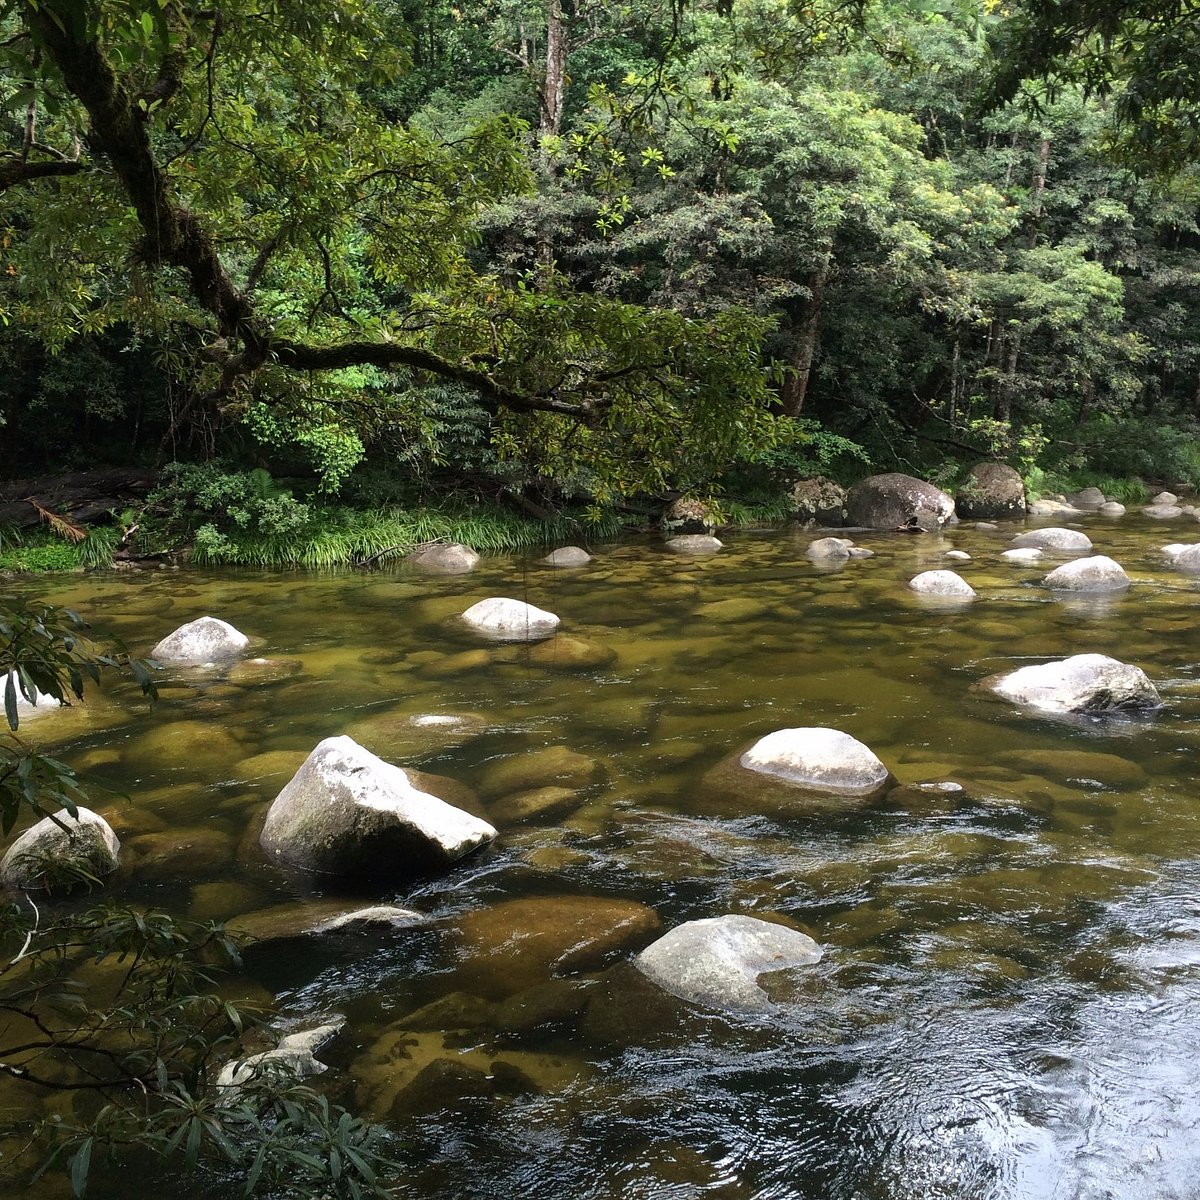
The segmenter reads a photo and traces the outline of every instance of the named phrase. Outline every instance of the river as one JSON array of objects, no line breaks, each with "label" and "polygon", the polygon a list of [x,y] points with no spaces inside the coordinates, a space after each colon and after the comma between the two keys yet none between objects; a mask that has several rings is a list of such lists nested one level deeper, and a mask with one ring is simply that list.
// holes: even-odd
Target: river
[{"label": "river", "polygon": [[[215,920],[338,895],[336,887],[265,865],[254,851],[253,822],[320,738],[347,733],[384,758],[467,784],[501,830],[496,845],[439,877],[357,889],[355,902],[397,901],[428,918],[410,928],[303,941],[251,955],[244,994],[273,997],[284,1014],[343,1013],[348,1025],[324,1053],[330,1094],[396,1130],[403,1196],[871,1200],[1180,1200],[1200,1196],[1200,794],[1200,654],[1196,581],[1169,568],[1159,547],[1194,536],[1194,523],[1130,517],[1082,526],[1134,579],[1128,593],[1099,600],[1062,600],[1038,585],[1049,565],[1019,566],[999,558],[1019,526],[953,528],[945,536],[857,533],[874,557],[823,570],[803,557],[811,532],[735,532],[712,558],[674,557],[650,542],[596,547],[587,567],[557,571],[530,557],[487,557],[471,575],[430,578],[395,569],[315,575],[154,570],[45,579],[19,588],[72,607],[143,655],[172,628],[208,612],[250,634],[253,654],[285,661],[277,672],[169,670],[152,712],[127,686],[106,687],[82,709],[29,722],[30,737],[130,800],[106,800],[133,860],[109,885],[114,898]],[[431,1029],[429,1005],[472,989],[462,930],[474,913],[549,896],[635,901],[656,911],[664,926],[732,912],[782,917],[824,946],[822,962],[773,981],[771,1011],[754,1016],[659,1005],[618,961],[567,974],[573,996],[530,1027],[493,1017],[514,992],[547,983],[495,945],[481,992],[491,1015]],[[812,801],[764,812],[711,788],[710,772],[759,736],[787,726],[833,726],[866,742],[900,785],[869,805]],[[1161,689],[1165,707],[1151,719],[1057,720],[1016,709],[979,691],[979,680],[1017,665],[1095,650],[1140,665]],[[477,599],[511,595],[557,613],[582,658],[482,642],[453,620]],[[572,793],[549,820],[496,819],[497,805],[557,762]],[[400,1085],[437,1057],[476,1066],[499,1095],[463,1096],[451,1083],[416,1106]],[[979,593],[966,605],[923,600],[905,587],[914,573],[954,567]],[[410,724],[413,715],[461,715],[461,726]],[[962,791],[919,789],[928,781],[955,781]]]}]

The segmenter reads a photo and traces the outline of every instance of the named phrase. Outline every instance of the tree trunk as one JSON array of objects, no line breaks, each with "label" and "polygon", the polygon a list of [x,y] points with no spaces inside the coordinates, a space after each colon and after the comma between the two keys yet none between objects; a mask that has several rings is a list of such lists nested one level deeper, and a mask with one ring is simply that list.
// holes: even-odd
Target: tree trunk
[{"label": "tree trunk", "polygon": [[800,416],[805,402],[818,340],[820,312],[831,259],[827,255],[820,267],[809,276],[807,283],[809,295],[796,314],[794,350],[791,369],[780,389],[780,403],[783,414],[792,418]]},{"label": "tree trunk", "polygon": [[1049,138],[1044,137],[1040,140],[1038,159],[1033,182],[1032,207],[1032,218],[1029,229],[1028,244],[1031,249],[1037,246],[1039,238],[1039,228],[1043,214],[1048,164],[1051,143]]},{"label": "tree trunk", "polygon": [[539,134],[541,138],[558,136],[561,130],[566,84],[566,63],[569,50],[569,31],[566,18],[557,0],[549,0],[547,8],[547,40],[545,74],[540,100],[541,112]]},{"label": "tree trunk", "polygon": [[1015,390],[1015,379],[1019,357],[1022,330],[1018,328],[1013,335],[1008,347],[993,413],[995,419],[1005,422],[1010,421]]}]

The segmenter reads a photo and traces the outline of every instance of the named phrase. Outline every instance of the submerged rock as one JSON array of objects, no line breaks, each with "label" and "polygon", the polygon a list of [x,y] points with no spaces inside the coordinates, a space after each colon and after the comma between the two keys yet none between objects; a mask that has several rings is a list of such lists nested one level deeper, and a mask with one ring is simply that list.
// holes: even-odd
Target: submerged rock
[{"label": "submerged rock", "polygon": [[1141,508],[1142,515],[1156,519],[1174,519],[1185,515],[1182,508],[1174,504],[1161,504],[1157,503]]},{"label": "submerged rock", "polygon": [[1044,664],[1024,667],[1010,673],[992,677],[983,684],[998,695],[1015,703],[1048,712],[1098,714],[1156,709],[1161,706],[1161,699],[1154,685],[1140,668],[1100,654],[1082,654]]},{"label": "submerged rock", "polygon": [[671,930],[635,957],[635,967],[658,985],[678,998],[710,1008],[760,1012],[772,1007],[769,998],[757,982],[764,973],[816,964],[822,957],[821,947],[809,936],[776,923],[744,915],[730,915],[688,922]]},{"label": "submerged rock", "polygon": [[864,744],[846,733],[831,728],[810,727],[783,729],[765,736],[740,757],[740,765],[747,770],[776,777],[799,787],[825,793],[852,796],[872,795],[885,787],[890,778],[889,770]]},{"label": "submerged rock", "polygon": [[501,640],[518,641],[534,641],[549,637],[560,623],[560,617],[520,600],[502,597],[492,597],[475,603],[462,614],[463,621],[476,631]]},{"label": "submerged rock", "polygon": [[200,664],[228,660],[239,656],[250,642],[248,637],[226,622],[210,616],[203,616],[178,628],[155,645],[150,656],[159,661],[186,664]]},{"label": "submerged rock", "polygon": [[258,657],[240,661],[231,668],[227,677],[229,683],[245,687],[274,684],[284,682],[301,674],[304,665],[297,659],[277,659]]},{"label": "submerged rock", "polygon": [[433,575],[450,575],[470,573],[479,562],[479,555],[470,547],[460,543],[427,545],[406,556],[404,562],[421,573]]},{"label": "submerged rock", "polygon": [[99,878],[111,873],[118,865],[120,846],[117,836],[104,818],[90,809],[78,806],[76,819],[64,810],[54,817],[46,817],[19,835],[0,861],[0,881],[9,886],[29,890],[53,886],[61,880],[78,881],[80,874]]},{"label": "submerged rock", "polygon": [[257,944],[286,941],[296,938],[334,934],[348,934],[371,929],[395,929],[423,923],[427,919],[416,911],[389,904],[353,907],[337,900],[319,901],[309,900],[272,906],[228,919],[225,924],[232,931],[250,938]]},{"label": "submerged rock", "polygon": [[964,599],[974,598],[976,594],[975,590],[955,572],[948,570],[931,570],[919,574],[911,579],[908,585],[911,590],[921,594],[940,597]]},{"label": "submerged rock", "polygon": [[1012,539],[1012,547],[1016,549],[1034,548],[1057,553],[1081,553],[1092,549],[1092,543],[1089,537],[1080,530],[1050,526],[1023,532]]},{"label": "submerged rock", "polygon": [[955,498],[956,510],[962,519],[1024,517],[1026,510],[1026,493],[1023,479],[1013,467],[997,462],[980,462],[971,467],[966,480]]},{"label": "submerged rock", "polygon": [[573,788],[584,788],[600,780],[605,772],[598,760],[565,746],[555,745],[514,753],[489,763],[483,776],[481,789],[487,797],[493,798],[550,786]]},{"label": "submerged rock", "polygon": [[1043,583],[1051,589],[1075,592],[1110,592],[1126,590],[1130,587],[1131,581],[1121,566],[1111,558],[1100,554],[1066,563],[1045,576]]},{"label": "submerged rock", "polygon": [[528,661],[536,665],[550,669],[567,670],[596,670],[610,666],[616,661],[617,653],[612,647],[586,639],[558,634],[533,646],[528,652]]},{"label": "submerged rock", "polygon": [[922,480],[900,473],[888,473],[869,477],[850,488],[846,500],[847,524],[876,529],[892,529],[908,525],[930,531],[938,529],[954,516],[954,500],[939,488]]},{"label": "submerged rock", "polygon": [[445,866],[496,837],[496,830],[489,824],[415,787],[406,771],[378,758],[344,735],[325,739],[315,748],[269,808],[259,842],[271,857],[305,869],[335,875],[386,873],[393,876],[409,874],[434,866]]},{"label": "submerged rock", "polygon": [[549,823],[569,815],[582,805],[583,797],[572,789],[556,786],[544,786],[505,797],[491,807],[490,814],[492,819],[503,825],[531,822]]},{"label": "submerged rock", "polygon": [[616,956],[640,949],[661,932],[662,924],[654,910],[636,901],[596,896],[561,895],[533,897],[507,901],[469,912],[462,917],[457,935],[463,959],[458,971],[465,991],[491,998],[502,998],[542,984],[554,977],[597,969]]},{"label": "submerged rock", "polygon": [[1035,546],[1004,551],[1001,557],[1008,561],[1026,564],[1037,562],[1044,557],[1043,551]]},{"label": "submerged rock", "polygon": [[547,564],[556,567],[580,567],[590,562],[592,556],[585,550],[578,546],[570,545],[555,549],[542,560]]}]

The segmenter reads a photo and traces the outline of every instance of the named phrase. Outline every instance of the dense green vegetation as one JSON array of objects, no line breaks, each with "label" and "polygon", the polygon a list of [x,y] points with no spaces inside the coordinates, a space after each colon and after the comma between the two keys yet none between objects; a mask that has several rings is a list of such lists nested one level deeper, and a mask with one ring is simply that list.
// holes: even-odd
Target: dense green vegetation
[{"label": "dense green vegetation", "polygon": [[[431,529],[421,510],[489,511],[498,501],[539,515],[579,507],[594,521],[616,501],[692,492],[771,504],[791,476],[901,467],[948,483],[972,459],[995,454],[1052,486],[1090,474],[1200,483],[1197,181],[1193,141],[1199,92],[1172,3],[1001,6],[986,0],[886,0],[794,6],[786,0],[651,0],[626,7],[594,3],[242,2],[202,10],[176,0],[0,3],[0,362],[0,411],[9,477],[111,464],[210,463],[218,477],[265,470],[309,515],[286,532],[268,512],[242,522],[158,522],[159,541],[193,541],[204,560],[324,562],[346,519],[331,503],[372,510],[373,533],[344,546],[349,561]],[[510,524],[486,530],[485,545],[513,545],[533,537]]]}]

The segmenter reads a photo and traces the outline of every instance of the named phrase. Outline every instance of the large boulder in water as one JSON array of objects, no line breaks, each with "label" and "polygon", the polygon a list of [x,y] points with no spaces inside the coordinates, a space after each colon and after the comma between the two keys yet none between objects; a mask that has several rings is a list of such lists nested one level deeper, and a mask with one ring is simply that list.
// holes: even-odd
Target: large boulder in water
[{"label": "large boulder in water", "polygon": [[820,727],[782,729],[761,738],[739,758],[740,766],[749,771],[775,777],[802,788],[823,793],[856,797],[872,795],[882,790],[890,780],[889,770],[866,745],[842,731]]},{"label": "large boulder in water", "polygon": [[745,915],[728,915],[688,922],[673,929],[641,952],[634,961],[636,968],[657,984],[678,998],[710,1008],[762,1012],[770,1007],[770,1000],[757,981],[765,973],[815,964],[823,957],[820,946],[809,936],[776,923]]},{"label": "large boulder in water", "polygon": [[823,476],[799,479],[792,486],[789,492],[790,505],[796,520],[801,524],[816,524],[824,526],[839,526],[845,523],[845,512],[846,490],[837,483]]},{"label": "large boulder in water", "polygon": [[120,842],[108,822],[90,809],[77,807],[77,818],[64,811],[53,817],[46,817],[22,833],[12,844],[0,862],[0,881],[9,886],[25,889],[37,889],[90,876],[97,878],[110,874],[118,865]]},{"label": "large boulder in water", "polygon": [[450,575],[470,573],[479,562],[479,555],[468,546],[458,543],[436,544],[425,546],[406,556],[404,560],[406,564],[424,574],[435,575]]},{"label": "large boulder in water", "polygon": [[1163,547],[1163,552],[1168,558],[1172,566],[1179,570],[1193,572],[1200,572],[1200,543],[1194,544],[1173,544]]},{"label": "large boulder in water", "polygon": [[1015,549],[1032,548],[1059,554],[1082,553],[1092,550],[1092,543],[1089,537],[1080,530],[1063,527],[1048,526],[1041,528],[1029,530],[1015,536],[1011,544]]},{"label": "large boulder in water", "polygon": [[933,485],[914,477],[899,473],[888,473],[869,477],[852,487],[846,496],[846,512],[848,525],[880,529],[893,529],[903,525],[935,532],[954,515],[955,507],[952,498]]},{"label": "large boulder in water", "polygon": [[1046,575],[1043,582],[1048,587],[1056,590],[1083,593],[1101,593],[1127,590],[1132,583],[1124,570],[1115,560],[1103,555],[1096,555],[1066,563]]},{"label": "large boulder in water", "polygon": [[967,477],[954,500],[958,515],[964,519],[988,519],[1024,517],[1026,510],[1026,495],[1024,481],[1016,470],[1007,464],[996,462],[980,462],[971,467]]},{"label": "large boulder in water", "polygon": [[683,535],[711,535],[717,526],[717,514],[713,505],[706,501],[693,497],[682,497],[672,502],[663,513],[661,520],[661,527],[665,536],[672,537]]},{"label": "large boulder in water", "polygon": [[349,737],[331,737],[320,742],[270,806],[259,841],[270,857],[307,870],[336,875],[409,875],[433,867],[445,866],[496,837],[493,826],[417,788],[405,771],[376,757]]},{"label": "large boulder in water", "polygon": [[514,641],[536,641],[551,636],[561,621],[556,615],[519,600],[501,597],[492,597],[475,603],[462,614],[463,621],[474,630],[497,640]]},{"label": "large boulder in water", "polygon": [[151,657],[160,661],[188,664],[200,664],[225,661],[238,657],[249,643],[249,638],[227,622],[205,615],[180,627],[159,642],[151,651]]},{"label": "large boulder in water", "polygon": [[1161,699],[1154,685],[1140,668],[1100,654],[1091,653],[1022,668],[1008,674],[993,676],[983,684],[997,695],[1012,702],[1048,712],[1063,713],[1102,714],[1121,711],[1143,711],[1161,707]]}]

